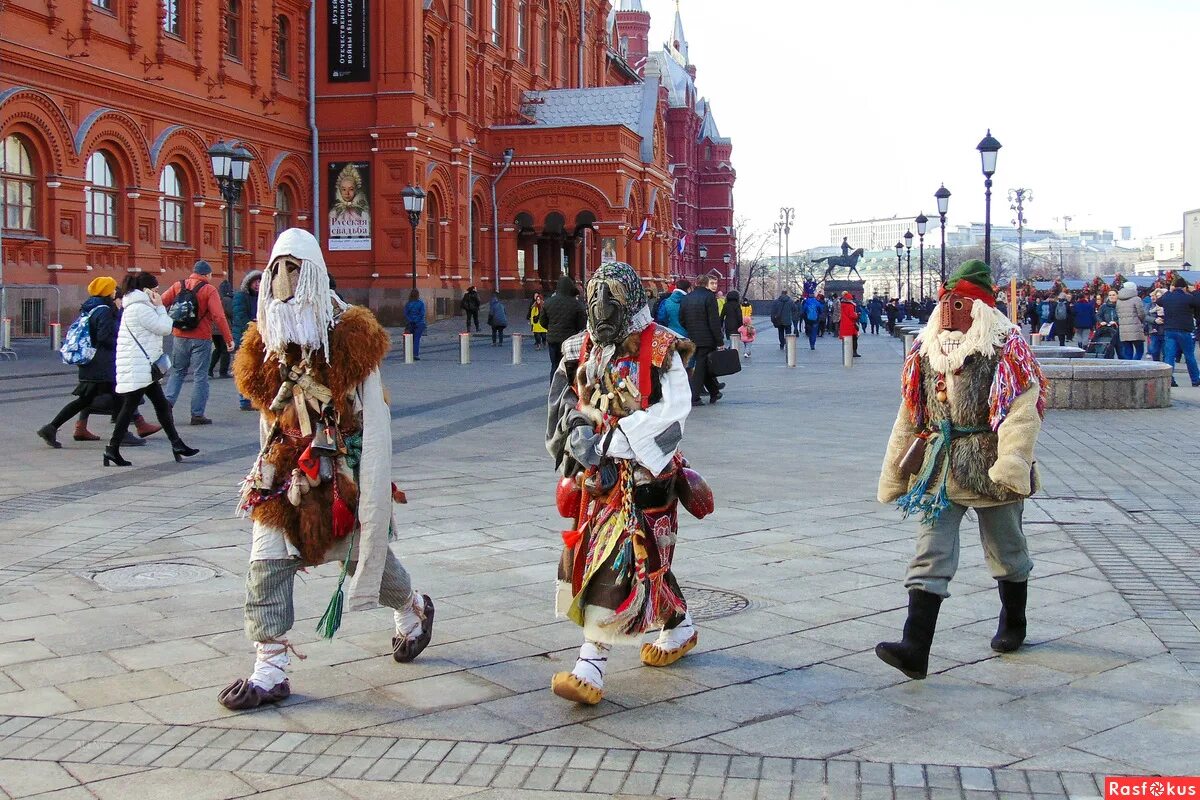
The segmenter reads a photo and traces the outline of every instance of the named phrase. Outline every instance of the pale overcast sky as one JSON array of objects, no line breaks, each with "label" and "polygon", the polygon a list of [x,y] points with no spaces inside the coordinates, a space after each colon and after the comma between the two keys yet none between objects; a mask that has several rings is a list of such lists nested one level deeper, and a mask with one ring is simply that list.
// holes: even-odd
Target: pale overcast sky
[{"label": "pale overcast sky", "polygon": [[[734,139],[735,211],[759,227],[770,227],[784,205],[797,209],[791,249],[827,244],[830,222],[937,211],[932,195],[943,180],[952,193],[947,225],[984,220],[983,180],[976,145],[989,127],[1002,144],[993,189],[993,224],[1011,221],[1007,190],[1020,186],[1034,190],[1025,214],[1032,227],[1061,227],[1064,214],[1074,217],[1073,228],[1133,226],[1134,239],[1180,229],[1182,212],[1200,206],[1200,0],[906,0],[786,0],[681,0],[683,21],[700,92],[711,100],[721,133]],[[675,0],[642,0],[652,17],[652,44],[670,37]]]}]

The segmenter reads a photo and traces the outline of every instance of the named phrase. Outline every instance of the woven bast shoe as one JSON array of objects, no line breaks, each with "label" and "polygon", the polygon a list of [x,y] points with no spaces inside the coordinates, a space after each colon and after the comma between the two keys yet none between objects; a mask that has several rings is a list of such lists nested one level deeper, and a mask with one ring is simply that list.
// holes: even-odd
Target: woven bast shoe
[{"label": "woven bast shoe", "polygon": [[589,705],[597,705],[603,697],[603,690],[588,683],[579,678],[571,672],[558,672],[552,677],[551,688],[554,694],[569,701]]},{"label": "woven bast shoe", "polygon": [[222,690],[218,696],[218,701],[226,708],[233,711],[250,710],[265,704],[272,704],[280,702],[290,696],[290,685],[287,679],[268,690],[258,686],[247,679],[238,679]]},{"label": "woven bast shoe", "polygon": [[418,612],[421,619],[419,633],[414,637],[396,636],[392,638],[392,652],[394,660],[399,663],[407,663],[413,661],[428,645],[431,641],[434,617],[434,605],[429,595],[421,595],[424,606],[423,611]]},{"label": "woven bast shoe", "polygon": [[693,649],[698,643],[698,632],[694,632],[679,648],[669,649],[664,648],[657,642],[643,644],[640,657],[644,665],[654,667],[665,667],[675,663]]}]

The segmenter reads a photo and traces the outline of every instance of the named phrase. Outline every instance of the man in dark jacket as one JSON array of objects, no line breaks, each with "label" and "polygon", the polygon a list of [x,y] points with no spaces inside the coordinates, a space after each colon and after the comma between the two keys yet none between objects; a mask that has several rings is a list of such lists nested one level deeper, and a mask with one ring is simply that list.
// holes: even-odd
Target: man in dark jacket
[{"label": "man in dark jacket", "polygon": [[481,301],[474,286],[470,286],[464,295],[460,302],[460,307],[464,312],[466,320],[466,332],[470,333],[472,320],[474,323],[475,331],[479,333],[479,310],[481,306]]},{"label": "man in dark jacket", "polygon": [[[724,337],[719,316],[716,297],[709,287],[710,277],[702,275],[696,279],[695,288],[680,303],[680,318],[690,340],[696,345],[695,364],[691,378],[692,405],[705,405],[701,395],[701,388],[709,393],[710,401],[714,403],[721,397],[717,379],[709,370],[708,355],[715,350],[723,349]],[[790,328],[791,302],[786,305],[787,323]]]},{"label": "man in dark jacket", "polygon": [[787,289],[783,289],[772,304],[770,311],[770,317],[772,324],[777,328],[780,350],[784,349],[786,345],[786,336],[792,327],[792,302]]},{"label": "man in dark jacket", "polygon": [[1182,354],[1187,366],[1192,386],[1200,386],[1200,369],[1198,369],[1193,336],[1196,315],[1200,313],[1200,296],[1190,291],[1186,279],[1177,275],[1172,282],[1172,289],[1160,297],[1158,304],[1163,308],[1164,330],[1165,360],[1172,368],[1172,386],[1176,385],[1173,374],[1177,357]]},{"label": "man in dark jacket", "polygon": [[1086,293],[1072,306],[1072,317],[1074,333],[1080,346],[1086,348],[1096,324],[1096,309],[1092,297]]},{"label": "man in dark jacket", "polygon": [[579,291],[574,281],[568,275],[563,275],[559,279],[555,293],[546,300],[543,306],[542,316],[543,324],[547,329],[546,337],[552,373],[557,369],[561,356],[561,347],[562,343],[586,327],[588,313],[579,299]]}]

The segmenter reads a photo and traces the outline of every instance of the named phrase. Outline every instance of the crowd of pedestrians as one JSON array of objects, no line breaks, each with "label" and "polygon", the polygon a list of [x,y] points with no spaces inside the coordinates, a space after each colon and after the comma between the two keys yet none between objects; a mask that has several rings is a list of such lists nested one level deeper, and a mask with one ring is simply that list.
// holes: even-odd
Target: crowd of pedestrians
[{"label": "crowd of pedestrians", "polygon": [[1182,276],[1174,276],[1170,286],[1143,290],[1131,282],[1125,282],[1119,289],[1096,295],[1087,290],[1071,293],[1064,290],[1055,295],[1039,294],[1021,299],[1020,317],[1048,341],[1056,341],[1061,346],[1071,343],[1100,354],[1127,360],[1141,360],[1146,357],[1175,365],[1182,361],[1186,366],[1193,386],[1200,386],[1200,371],[1197,367],[1196,350],[1197,323],[1200,319],[1200,297]]}]

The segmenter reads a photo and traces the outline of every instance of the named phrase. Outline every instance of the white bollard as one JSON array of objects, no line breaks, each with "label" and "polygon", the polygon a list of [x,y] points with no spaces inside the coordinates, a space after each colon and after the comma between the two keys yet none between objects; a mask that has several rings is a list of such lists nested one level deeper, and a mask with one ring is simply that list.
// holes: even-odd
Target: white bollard
[{"label": "white bollard", "polygon": [[519,333],[515,333],[511,335],[512,343],[512,365],[520,365],[522,361],[523,334]]},{"label": "white bollard", "polygon": [[791,334],[785,335],[786,343],[786,351],[787,367],[792,368],[796,367],[797,361],[797,337]]},{"label": "white bollard", "polygon": [[1038,332],[1035,332],[1030,334],[1031,345],[1036,346],[1042,344],[1042,334]]},{"label": "white bollard", "polygon": [[56,322],[51,324],[51,344],[52,350],[57,351],[61,348],[62,342],[62,334],[61,323]]},{"label": "white bollard", "polygon": [[460,364],[466,365],[471,363],[470,350],[470,339],[471,335],[469,332],[459,333],[460,337]]},{"label": "white bollard", "polygon": [[854,356],[853,351],[853,337],[846,336],[842,338],[843,350],[843,363],[844,367],[849,368],[853,367],[853,360]]},{"label": "white bollard", "polygon": [[413,334],[407,332],[403,334],[404,362],[406,364],[414,364],[414,338]]},{"label": "white bollard", "polygon": [[4,318],[0,324],[0,348],[6,349],[11,349],[11,334],[12,320],[9,318]]},{"label": "white bollard", "polygon": [[913,345],[915,341],[915,334],[904,334],[905,352],[906,356],[912,349]]}]

